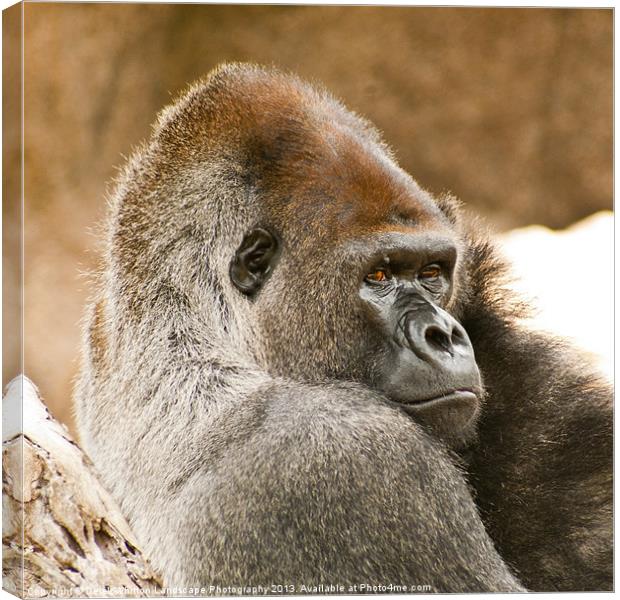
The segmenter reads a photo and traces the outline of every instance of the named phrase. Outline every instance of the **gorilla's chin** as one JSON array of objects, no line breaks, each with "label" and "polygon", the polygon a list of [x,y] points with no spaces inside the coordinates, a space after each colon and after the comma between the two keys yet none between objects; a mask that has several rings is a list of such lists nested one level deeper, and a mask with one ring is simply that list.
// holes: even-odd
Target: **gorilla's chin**
[{"label": "gorilla's chin", "polygon": [[475,435],[477,421],[480,410],[480,401],[478,395],[471,389],[459,389],[430,399],[407,401],[391,399],[392,404],[396,405],[415,420],[454,449],[461,449],[470,442]]}]

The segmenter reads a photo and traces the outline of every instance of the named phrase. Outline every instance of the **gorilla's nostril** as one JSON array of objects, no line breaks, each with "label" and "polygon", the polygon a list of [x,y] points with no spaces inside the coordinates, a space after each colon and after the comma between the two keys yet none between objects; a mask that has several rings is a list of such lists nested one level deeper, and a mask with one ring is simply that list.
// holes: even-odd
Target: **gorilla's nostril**
[{"label": "gorilla's nostril", "polygon": [[448,334],[438,327],[433,326],[426,329],[425,336],[426,342],[432,347],[440,349],[447,352],[451,352],[452,344],[451,338]]}]

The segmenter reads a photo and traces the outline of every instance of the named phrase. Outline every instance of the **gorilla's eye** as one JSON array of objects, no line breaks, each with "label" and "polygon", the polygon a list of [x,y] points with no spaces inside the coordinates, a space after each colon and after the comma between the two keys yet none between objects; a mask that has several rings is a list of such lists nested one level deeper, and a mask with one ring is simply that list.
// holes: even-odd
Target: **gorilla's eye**
[{"label": "gorilla's eye", "polygon": [[366,276],[366,280],[370,282],[377,283],[383,282],[387,280],[391,279],[392,275],[390,271],[385,267],[379,268],[370,273]]},{"label": "gorilla's eye", "polygon": [[440,266],[436,264],[432,264],[425,267],[420,271],[418,275],[420,279],[432,280],[436,279],[441,276],[442,270]]}]

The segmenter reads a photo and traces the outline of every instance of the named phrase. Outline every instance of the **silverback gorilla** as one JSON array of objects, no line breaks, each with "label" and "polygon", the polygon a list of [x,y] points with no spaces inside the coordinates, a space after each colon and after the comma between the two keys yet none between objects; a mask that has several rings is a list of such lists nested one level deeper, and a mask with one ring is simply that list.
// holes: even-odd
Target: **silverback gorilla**
[{"label": "silverback gorilla", "polygon": [[400,168],[375,129],[324,92],[279,71],[244,65],[225,65],[197,84],[160,115],[151,140],[136,152],[117,184],[102,272],[87,320],[81,373],[76,390],[77,416],[83,444],[167,586],[248,585],[299,592],[302,585],[430,585],[435,592],[612,589],[612,393],[575,350],[554,339],[519,328],[515,318],[522,309],[501,287],[505,269],[489,241],[462,216],[451,197],[434,199]]}]

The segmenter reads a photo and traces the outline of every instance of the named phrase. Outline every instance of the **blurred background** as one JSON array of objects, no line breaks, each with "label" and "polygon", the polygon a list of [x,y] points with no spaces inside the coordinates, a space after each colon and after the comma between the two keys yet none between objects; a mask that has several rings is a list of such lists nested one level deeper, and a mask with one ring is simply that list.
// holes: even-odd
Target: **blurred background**
[{"label": "blurred background", "polygon": [[[611,274],[612,217],[604,212],[560,234],[545,228],[563,229],[595,213],[612,208],[612,10],[191,5],[25,3],[24,8],[24,294],[24,367],[57,417],[72,427],[70,404],[72,381],[77,369],[81,314],[90,289],[83,273],[94,268],[98,250],[98,230],[106,211],[105,193],[118,165],[148,133],[157,112],[188,84],[224,60],[274,64],[324,85],[353,109],[376,123],[395,150],[400,164],[432,192],[452,191],[504,236],[506,252],[516,260],[528,294],[546,298],[550,316],[563,309],[559,331],[579,337],[570,326],[599,334],[589,349],[611,353]],[[18,263],[20,158],[19,127],[19,8],[3,13],[4,112],[4,345],[3,384],[19,372],[19,312],[15,301],[20,284]],[[568,305],[582,290],[582,305]],[[590,297],[601,298],[593,311]],[[595,312],[594,325],[584,317]],[[509,232],[535,223],[538,227]]]}]

